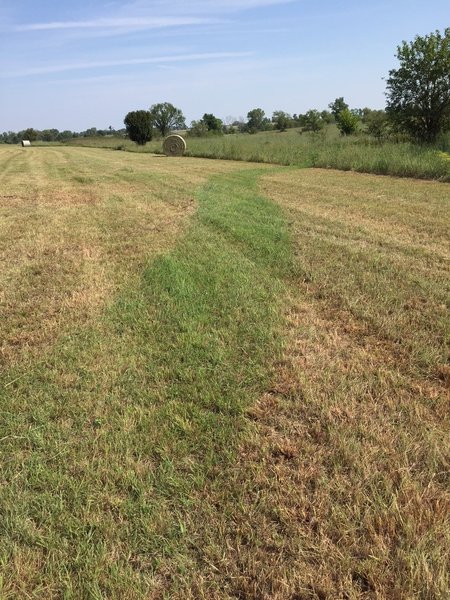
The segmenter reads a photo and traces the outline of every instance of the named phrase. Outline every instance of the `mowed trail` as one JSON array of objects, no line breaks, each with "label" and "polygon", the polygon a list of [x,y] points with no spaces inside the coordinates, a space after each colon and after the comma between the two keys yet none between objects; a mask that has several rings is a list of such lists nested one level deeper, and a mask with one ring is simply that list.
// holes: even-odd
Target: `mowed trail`
[{"label": "mowed trail", "polygon": [[91,318],[121,284],[154,256],[168,249],[178,237],[194,209],[194,191],[212,175],[245,167],[229,162],[192,159],[176,160],[153,156],[84,148],[43,147],[26,149],[1,147],[0,155],[0,364],[10,364],[25,353],[43,349],[52,344],[62,330]]}]

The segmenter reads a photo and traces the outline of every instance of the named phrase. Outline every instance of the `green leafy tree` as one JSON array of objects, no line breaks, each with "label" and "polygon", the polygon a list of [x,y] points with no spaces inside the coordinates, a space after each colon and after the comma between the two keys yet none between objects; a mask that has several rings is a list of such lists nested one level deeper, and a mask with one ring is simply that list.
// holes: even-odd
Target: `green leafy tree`
[{"label": "green leafy tree", "polygon": [[223,130],[223,124],[222,120],[216,117],[212,114],[205,113],[203,116],[201,121],[206,125],[207,131],[212,132],[217,134],[221,134]]},{"label": "green leafy tree", "polygon": [[208,129],[206,124],[205,124],[203,120],[199,120],[195,121],[195,120],[191,122],[191,125],[189,131],[189,135],[193,137],[204,137],[208,135]]},{"label": "green leafy tree", "polygon": [[324,122],[327,124],[333,123],[334,119],[333,115],[330,111],[326,110],[322,110],[324,111],[321,111],[320,115]]},{"label": "green leafy tree", "polygon": [[379,140],[387,135],[389,131],[389,121],[386,112],[383,110],[373,110],[366,108],[363,111],[363,116],[362,120],[366,128],[366,132],[370,135],[374,137]]},{"label": "green leafy tree", "polygon": [[307,131],[317,132],[324,128],[325,122],[321,114],[318,110],[312,109],[305,113],[303,121],[304,123],[304,130]]},{"label": "green leafy tree", "polygon": [[27,128],[23,133],[23,139],[30,140],[28,141],[33,141],[37,140],[39,132],[33,128]]},{"label": "green leafy tree", "polygon": [[260,108],[255,108],[248,112],[247,117],[247,121],[246,128],[249,133],[253,133],[267,129],[269,123],[269,119],[265,118],[265,112]]},{"label": "green leafy tree", "polygon": [[334,102],[330,103],[329,106],[330,110],[336,121],[339,119],[339,116],[342,111],[346,109],[349,110],[349,105],[345,102],[343,97],[338,97],[340,98],[336,98]]},{"label": "green leafy tree", "polygon": [[181,110],[170,103],[167,102],[151,105],[150,112],[154,127],[160,132],[164,138],[172,129],[183,129],[186,127],[185,122],[185,118]]},{"label": "green leafy tree", "polygon": [[48,129],[41,131],[40,138],[44,141],[48,142],[52,142],[57,140],[59,135],[59,131],[56,129]]},{"label": "green leafy tree", "polygon": [[349,135],[353,134],[357,131],[359,120],[358,116],[353,113],[347,108],[341,110],[338,116],[336,123],[338,128],[342,135]]},{"label": "green leafy tree", "polygon": [[292,126],[293,120],[290,114],[280,110],[274,112],[272,117],[272,121],[275,125],[275,128],[281,132],[286,131],[286,129]]},{"label": "green leafy tree", "polygon": [[124,119],[124,123],[126,127],[126,130],[130,139],[139,145],[144,145],[152,139],[153,131],[153,126],[152,117],[149,111],[141,110],[136,111],[132,111],[127,114]]},{"label": "green leafy tree", "polygon": [[397,128],[410,134],[421,142],[431,143],[435,141],[439,133],[450,128],[450,28],[446,28],[443,35],[438,31],[422,37],[417,35],[412,43],[404,41],[398,46],[396,56],[400,64],[399,68],[390,70],[387,82],[387,112]]}]

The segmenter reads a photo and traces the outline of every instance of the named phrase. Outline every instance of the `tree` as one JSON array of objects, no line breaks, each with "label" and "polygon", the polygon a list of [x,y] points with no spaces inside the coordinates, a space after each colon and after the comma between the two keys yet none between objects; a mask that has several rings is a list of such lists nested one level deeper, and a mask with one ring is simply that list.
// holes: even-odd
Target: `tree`
[{"label": "tree", "polygon": [[326,110],[322,110],[320,114],[321,117],[326,124],[330,124],[332,123],[334,119],[333,115],[330,111]]},{"label": "tree", "polygon": [[265,116],[265,112],[260,108],[256,108],[248,112],[247,117],[247,121],[246,128],[249,133],[254,133],[258,131],[262,131],[266,129],[269,121]]},{"label": "tree", "polygon": [[30,140],[28,141],[33,141],[37,140],[38,135],[38,131],[37,131],[33,128],[27,128],[23,133],[23,139]]},{"label": "tree", "polygon": [[364,107],[362,120],[366,128],[366,132],[370,135],[374,137],[379,140],[388,134],[388,126],[389,124],[387,115],[384,110],[372,110]]},{"label": "tree", "polygon": [[433,33],[422,37],[416,36],[413,42],[408,43],[404,41],[397,48],[396,56],[400,63],[399,68],[390,70],[387,82],[387,112],[396,127],[422,142],[431,143],[435,141],[439,133],[450,128],[450,28],[446,28],[443,35],[437,30]]},{"label": "tree", "polygon": [[149,111],[141,110],[136,111],[132,111],[127,114],[124,119],[124,123],[126,127],[126,130],[130,139],[139,145],[144,145],[152,139],[153,129],[152,117]]},{"label": "tree", "polygon": [[275,127],[281,132],[286,131],[287,128],[292,126],[293,119],[292,119],[291,115],[283,111],[279,110],[274,112],[272,118],[272,122],[275,123]]},{"label": "tree", "polygon": [[164,138],[172,129],[182,129],[186,127],[185,122],[185,118],[181,110],[172,105],[171,103],[167,102],[151,105],[150,112],[154,127],[160,132]]},{"label": "tree", "polygon": [[303,119],[304,126],[304,130],[307,131],[317,132],[324,128],[325,122],[321,114],[318,110],[313,109],[306,112]]},{"label": "tree", "polygon": [[217,134],[221,134],[223,129],[223,124],[222,120],[216,117],[212,114],[205,113],[202,118],[201,122],[202,121],[206,127],[208,132],[212,132]]},{"label": "tree", "polygon": [[329,104],[329,108],[335,119],[337,121],[341,112],[346,109],[349,110],[349,105],[345,102],[343,97],[340,97],[335,99],[335,101]]},{"label": "tree", "polygon": [[356,132],[358,126],[359,120],[358,116],[356,115],[347,108],[341,110],[338,116],[336,123],[338,128],[342,135],[350,135]]},{"label": "tree", "polygon": [[48,129],[41,131],[40,138],[44,141],[48,142],[52,142],[57,140],[59,135],[59,131],[56,129]]},{"label": "tree", "polygon": [[206,125],[203,120],[199,120],[197,121],[193,120],[191,124],[189,131],[189,135],[193,137],[204,137],[208,135],[208,129]]}]

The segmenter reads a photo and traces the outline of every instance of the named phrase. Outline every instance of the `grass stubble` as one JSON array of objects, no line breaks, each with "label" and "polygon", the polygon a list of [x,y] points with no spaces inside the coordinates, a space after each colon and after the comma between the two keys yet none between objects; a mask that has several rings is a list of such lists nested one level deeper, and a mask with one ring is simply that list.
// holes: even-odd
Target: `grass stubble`
[{"label": "grass stubble", "polygon": [[[1,233],[6,321],[2,320],[4,370],[2,380],[1,590],[4,598],[251,598],[255,599],[372,598],[446,598],[449,590],[448,397],[448,185],[315,170],[277,170],[188,159],[162,162],[138,155],[120,155],[89,149],[52,149],[51,159],[7,156],[2,188],[4,213],[15,226],[15,253]],[[70,296],[82,289],[83,302],[68,306],[55,322],[45,320],[64,293]],[[37,257],[40,269],[29,282],[30,271]],[[21,212],[17,224],[10,199]],[[54,243],[58,251],[44,253]],[[61,257],[69,257],[64,272]]]}]

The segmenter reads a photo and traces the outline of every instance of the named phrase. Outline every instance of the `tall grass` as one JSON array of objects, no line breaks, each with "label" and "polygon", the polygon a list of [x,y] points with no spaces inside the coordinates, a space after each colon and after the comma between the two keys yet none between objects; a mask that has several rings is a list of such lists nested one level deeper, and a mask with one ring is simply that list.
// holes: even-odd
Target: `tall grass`
[{"label": "tall grass", "polygon": [[[187,138],[187,155],[194,157],[233,160],[277,164],[289,166],[331,168],[386,175],[450,181],[450,162],[440,152],[449,150],[448,136],[443,136],[435,147],[417,145],[409,142],[377,141],[363,134],[355,136],[341,137],[333,125],[319,134],[307,133],[291,130],[283,133],[269,132],[252,135],[246,134],[239,134],[201,138]],[[162,140],[155,140],[141,148],[129,140],[114,138],[82,138],[70,143],[78,145],[90,145],[130,151],[162,153]]]}]

